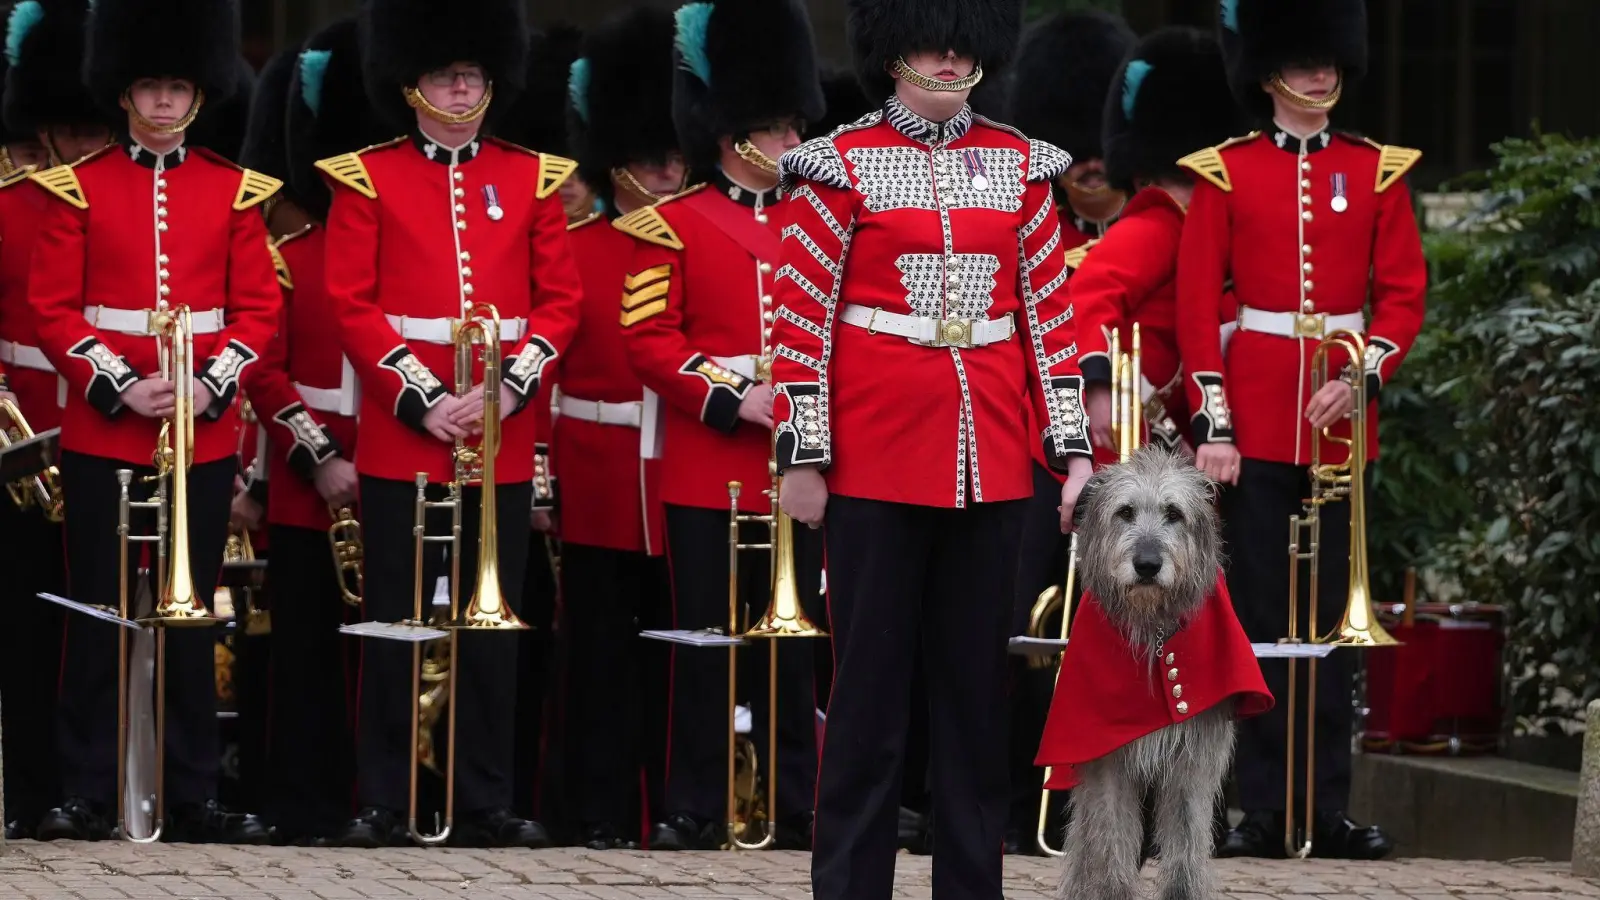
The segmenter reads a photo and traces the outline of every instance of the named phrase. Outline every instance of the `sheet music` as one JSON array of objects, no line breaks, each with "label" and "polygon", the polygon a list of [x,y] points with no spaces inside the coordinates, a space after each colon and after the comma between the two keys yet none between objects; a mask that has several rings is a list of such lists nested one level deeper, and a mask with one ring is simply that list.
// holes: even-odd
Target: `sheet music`
[{"label": "sheet music", "polygon": [[36,595],[42,599],[64,607],[70,610],[135,631],[139,631],[143,628],[137,622],[119,617],[116,611],[108,608],[87,604],[67,599],[53,594],[41,592]]},{"label": "sheet music", "polygon": [[725,647],[742,645],[746,642],[741,638],[733,637],[717,632],[682,630],[647,630],[640,633],[642,637],[682,645],[700,647]]},{"label": "sheet music", "polygon": [[1068,644],[1067,640],[1057,639],[1037,638],[1029,636],[1014,636],[1009,639],[1008,650],[1013,655],[1036,657],[1050,656],[1062,651]]},{"label": "sheet music", "polygon": [[448,632],[436,628],[398,623],[365,622],[344,626],[339,629],[340,633],[360,637],[366,637],[410,643],[419,643],[448,637]]},{"label": "sheet music", "polygon": [[1297,644],[1253,643],[1252,647],[1258,659],[1303,659],[1307,658],[1322,659],[1338,649],[1338,645],[1328,644]]}]

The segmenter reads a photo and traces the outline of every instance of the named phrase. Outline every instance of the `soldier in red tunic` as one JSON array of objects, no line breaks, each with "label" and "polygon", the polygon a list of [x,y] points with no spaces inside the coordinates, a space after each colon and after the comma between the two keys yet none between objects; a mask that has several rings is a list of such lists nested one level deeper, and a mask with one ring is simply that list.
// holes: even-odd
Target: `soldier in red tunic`
[{"label": "soldier in red tunic", "polygon": [[[210,102],[224,102],[235,89],[239,10],[230,2],[171,3],[153,11],[146,3],[98,0],[91,14],[85,82],[107,115],[120,110],[128,126],[120,143],[72,164],[34,173],[31,179],[52,196],[41,217],[29,285],[42,351],[68,383],[61,427],[61,477],[72,507],[65,531],[74,600],[116,608],[118,601],[118,544],[118,470],[133,470],[131,493],[136,500],[151,495],[152,460],[162,422],[174,413],[174,385],[158,375],[157,344],[149,331],[153,312],[177,304],[191,310],[195,358],[194,385],[193,458],[187,476],[191,574],[203,597],[219,577],[236,468],[237,404],[240,373],[258,360],[275,330],[280,303],[258,206],[279,188],[280,182],[184,144],[185,130]],[[39,838],[106,838],[117,784],[116,625],[79,619],[68,626],[58,723],[65,803],[45,816]],[[219,763],[211,630],[180,629],[167,636],[167,836],[180,840],[264,841],[268,832],[255,816],[228,814],[216,802]],[[152,533],[153,523],[136,512],[133,529]]]},{"label": "soldier in red tunic", "polygon": [[[6,766],[12,777],[5,781],[6,836],[12,839],[29,838],[43,813],[60,799],[53,729],[56,683],[60,667],[62,608],[37,600],[37,592],[65,593],[65,571],[62,527],[57,512],[48,516],[37,502],[20,508],[7,499],[0,499],[0,542],[16,559],[29,561],[11,572],[0,589],[0,604],[27,615],[30,627],[9,629],[3,651],[10,663],[0,673]],[[70,2],[21,3],[14,7],[7,24],[6,43],[15,59],[6,74],[3,107],[6,131],[35,138],[46,154],[45,167],[76,159],[104,146],[111,139],[106,115],[95,106],[80,80],[87,6]],[[27,291],[32,249],[40,217],[50,198],[27,178],[39,167],[27,164],[0,175],[0,397],[16,405],[36,433],[57,427],[64,398],[55,369],[40,348]],[[1,413],[0,427],[12,427]]]},{"label": "soldier in red tunic", "polygon": [[[1224,487],[1220,503],[1230,558],[1229,587],[1251,641],[1275,641],[1286,636],[1289,604],[1285,522],[1303,511],[1313,444],[1320,440],[1323,463],[1343,463],[1347,449],[1321,437],[1325,427],[1348,436],[1354,380],[1362,378],[1370,401],[1393,376],[1422,325],[1427,272],[1405,175],[1421,154],[1329,130],[1329,115],[1342,93],[1366,70],[1366,5],[1360,0],[1284,4],[1268,0],[1229,0],[1221,5],[1220,34],[1235,96],[1265,129],[1186,156],[1181,164],[1198,176],[1180,246],[1178,280],[1178,338],[1199,466]],[[1393,845],[1377,827],[1360,827],[1346,818],[1350,773],[1352,652],[1339,650],[1322,663],[1318,681],[1314,847],[1320,855],[1369,859],[1387,854]],[[1279,710],[1241,726],[1238,753],[1240,801],[1247,815],[1219,849],[1224,855],[1277,855],[1284,844],[1286,712]],[[1318,636],[1336,626],[1349,585],[1350,503],[1322,507]],[[1366,335],[1366,359],[1352,363],[1333,353],[1329,382],[1313,394],[1311,360],[1319,340],[1339,328]],[[1274,696],[1285,696],[1286,667],[1271,660],[1263,667]],[[1369,457],[1376,455],[1376,402],[1367,411]]]},{"label": "soldier in red tunic", "polygon": [[[742,482],[739,509],[746,514],[769,514],[772,389],[766,378],[784,211],[780,209],[775,158],[798,144],[806,123],[825,111],[809,20],[799,0],[720,0],[685,5],[676,12],[673,111],[679,143],[698,186],[618,219],[614,226],[635,238],[624,286],[620,322],[630,363],[646,389],[641,450],[647,458],[659,457],[676,630],[727,629],[729,621],[729,481]],[[674,646],[665,806],[648,842],[653,849],[705,849],[723,844],[728,780],[726,651]],[[778,847],[808,847],[816,768],[813,646],[776,640],[779,659],[777,748],[765,747],[767,727],[752,729],[761,759],[778,754]],[[768,568],[761,551],[740,551],[741,599],[755,622],[769,605]],[[801,535],[795,547],[801,597],[816,597],[820,578],[820,543]],[[747,684],[755,722],[766,723],[766,647],[758,647]],[[747,522],[740,542],[764,543],[767,530]]]},{"label": "soldier in red tunic", "polygon": [[571,244],[585,285],[580,327],[559,373],[560,387],[552,450],[556,477],[562,488],[562,584],[568,646],[567,758],[582,843],[592,849],[637,848],[642,839],[634,806],[643,770],[652,788],[660,787],[665,734],[651,727],[666,673],[660,643],[639,639],[640,622],[664,628],[670,600],[665,557],[651,522],[660,512],[646,505],[640,441],[644,387],[629,365],[618,306],[635,241],[611,225],[617,219],[678,192],[686,175],[671,115],[672,13],[641,6],[617,15],[587,37],[570,79],[572,139],[580,175],[605,206],[570,227]]},{"label": "soldier in red tunic", "polygon": [[966,4],[854,0],[849,21],[858,74],[883,111],[791,150],[781,161],[792,221],[786,228],[774,346],[775,417],[784,509],[798,521],[827,528],[830,615],[837,662],[819,778],[813,889],[819,900],[889,897],[892,890],[899,780],[915,656],[925,652],[931,722],[936,892],[942,897],[993,898],[999,894],[1007,801],[1005,669],[1018,546],[1026,501],[1033,494],[1031,443],[1041,441],[1046,461],[1071,475],[1061,493],[1063,529],[1091,465],[1053,184],[1072,162],[1062,149],[974,115],[965,101],[972,87],[1007,63],[1022,19],[1020,2],[988,3],[979,16]]},{"label": "soldier in red tunic", "polygon": [[[546,367],[565,351],[577,324],[581,285],[570,255],[558,188],[576,164],[490,137],[496,109],[510,108],[525,80],[528,36],[521,4],[509,1],[447,7],[418,0],[379,0],[361,8],[366,92],[390,127],[410,131],[401,139],[317,162],[333,189],[326,236],[325,285],[343,348],[359,380],[361,443],[356,457],[365,546],[365,619],[390,623],[413,616],[415,478],[425,472],[430,498],[439,499],[455,476],[454,445],[482,431],[482,383],[457,394],[453,328],[473,303],[492,303],[500,316],[503,360],[500,446],[496,458],[497,552],[501,591],[514,612],[522,604],[532,504],[535,420],[525,409],[537,397]],[[514,723],[504,712],[516,706],[517,646],[513,635],[465,635],[453,665],[462,686],[452,701],[457,706],[455,842],[471,846],[545,846],[550,838],[541,824],[512,815]],[[411,648],[375,639],[365,646],[357,742],[359,814],[336,839],[345,846],[383,846],[393,839],[408,806]],[[476,589],[482,487],[464,488],[459,593],[463,607]],[[444,553],[428,552],[420,574],[425,596],[451,565]],[[449,515],[429,516],[430,533],[448,535]]]}]

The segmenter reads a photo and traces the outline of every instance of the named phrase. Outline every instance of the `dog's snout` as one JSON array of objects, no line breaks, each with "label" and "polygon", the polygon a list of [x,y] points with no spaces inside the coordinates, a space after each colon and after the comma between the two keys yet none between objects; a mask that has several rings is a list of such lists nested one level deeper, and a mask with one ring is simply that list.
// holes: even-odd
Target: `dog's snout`
[{"label": "dog's snout", "polygon": [[1153,541],[1142,541],[1135,547],[1133,566],[1136,575],[1142,580],[1154,579],[1161,571],[1163,564],[1162,556],[1159,546]]}]

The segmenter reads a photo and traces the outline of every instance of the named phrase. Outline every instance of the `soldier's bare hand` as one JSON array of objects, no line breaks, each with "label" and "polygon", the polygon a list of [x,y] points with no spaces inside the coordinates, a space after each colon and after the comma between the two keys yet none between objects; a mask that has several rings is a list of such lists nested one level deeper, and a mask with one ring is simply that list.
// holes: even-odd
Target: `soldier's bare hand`
[{"label": "soldier's bare hand", "polygon": [[1064,534],[1074,531],[1073,518],[1077,503],[1085,486],[1093,473],[1093,462],[1085,457],[1073,456],[1068,463],[1068,477],[1062,487],[1061,504],[1058,508],[1060,516],[1060,530]]},{"label": "soldier's bare hand", "polygon": [[194,413],[198,415],[209,409],[215,398],[210,389],[200,379],[195,378],[192,383],[192,393]]},{"label": "soldier's bare hand", "polygon": [[169,381],[161,378],[149,377],[136,382],[123,391],[121,397],[123,404],[139,415],[149,418],[171,417],[175,411],[175,386]]},{"label": "soldier's bare hand", "polygon": [[530,525],[532,531],[539,533],[548,533],[552,530],[554,523],[551,511],[544,509],[536,509],[531,512]]},{"label": "soldier's bare hand", "polygon": [[1330,426],[1349,415],[1353,408],[1354,392],[1348,384],[1340,380],[1333,380],[1323,385],[1311,399],[1306,408],[1306,418],[1317,431]]},{"label": "soldier's bare hand", "polygon": [[353,504],[357,498],[358,484],[357,474],[353,463],[341,457],[335,456],[318,465],[313,474],[314,484],[320,496],[329,504],[337,508]]},{"label": "soldier's bare hand", "polygon": [[773,394],[770,384],[758,383],[751,388],[741,402],[738,415],[744,420],[768,429],[773,428]]},{"label": "soldier's bare hand", "polygon": [[452,443],[459,438],[465,438],[468,433],[466,429],[456,424],[453,420],[457,407],[462,403],[461,399],[453,395],[447,395],[442,398],[423,417],[423,427],[435,438],[446,443]]},{"label": "soldier's bare hand", "polygon": [[1089,419],[1091,442],[1094,447],[1109,450],[1114,449],[1114,440],[1111,427],[1111,416],[1112,408],[1110,387],[1104,384],[1096,383],[1085,388],[1085,397],[1086,413]]},{"label": "soldier's bare hand", "polygon": [[780,509],[792,519],[814,529],[820,526],[824,520],[828,496],[827,480],[815,466],[795,466],[785,472],[780,483]]},{"label": "soldier's bare hand", "polygon": [[264,508],[247,492],[240,492],[233,497],[230,512],[230,523],[235,530],[244,531],[254,531],[259,529],[264,512]]},{"label": "soldier's bare hand", "polygon": [[1237,484],[1241,459],[1240,453],[1234,444],[1225,442],[1210,442],[1200,445],[1196,455],[1196,466],[1206,473],[1211,480],[1218,483]]}]

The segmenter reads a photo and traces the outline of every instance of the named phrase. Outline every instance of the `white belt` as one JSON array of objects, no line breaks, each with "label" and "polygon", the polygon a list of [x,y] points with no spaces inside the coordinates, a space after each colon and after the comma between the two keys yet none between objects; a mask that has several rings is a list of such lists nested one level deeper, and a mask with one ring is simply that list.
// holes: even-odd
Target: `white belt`
[{"label": "white belt", "polygon": [[[151,329],[151,319],[157,311],[148,309],[133,310],[109,308],[98,306],[86,306],[83,311],[85,319],[97,329],[142,336],[153,336],[155,332]],[[224,312],[220,309],[190,312],[191,333],[196,335],[220,332],[224,325]]]},{"label": "white belt", "polygon": [[579,398],[564,395],[559,398],[559,409],[561,416],[593,423],[641,428],[643,415],[643,401],[634,401],[623,403],[584,400]]},{"label": "white belt", "polygon": [[1334,331],[1345,330],[1360,333],[1365,330],[1366,322],[1363,313],[1330,315],[1325,313],[1274,312],[1256,309],[1241,305],[1238,310],[1237,323],[1240,330],[1265,333],[1283,337],[1321,340]]},{"label": "white belt", "polygon": [[[386,315],[388,322],[403,339],[446,345],[454,344],[454,328],[461,320],[450,318],[420,318],[392,315]],[[501,341],[518,342],[526,332],[527,322],[525,318],[501,319]]]},{"label": "white belt", "polygon": [[0,363],[31,369],[54,373],[55,369],[43,352],[37,347],[22,345],[0,339]]},{"label": "white belt", "polygon": [[872,332],[893,334],[923,346],[967,348],[984,346],[1008,340],[1015,334],[1014,320],[1010,314],[1001,319],[987,320],[954,318],[942,319],[893,313],[849,303],[839,316],[840,321]]},{"label": "white belt", "polygon": [[344,391],[336,388],[317,388],[295,383],[294,386],[306,408],[318,411],[341,414]]}]

